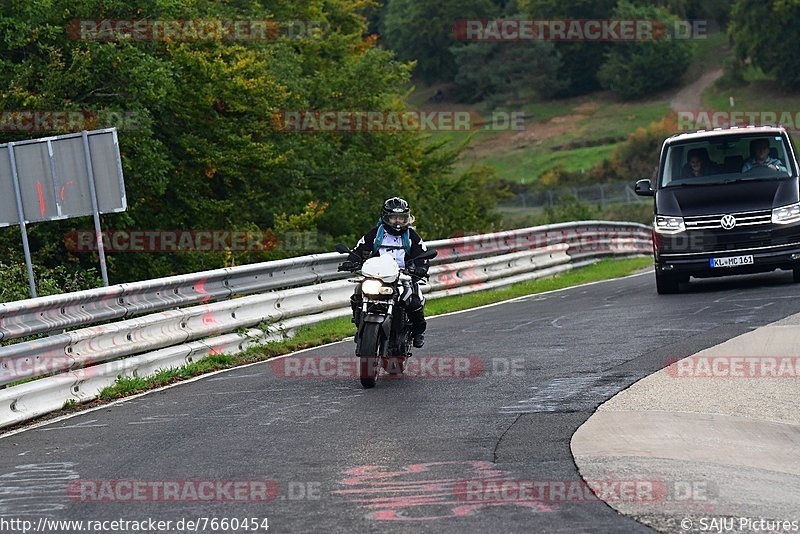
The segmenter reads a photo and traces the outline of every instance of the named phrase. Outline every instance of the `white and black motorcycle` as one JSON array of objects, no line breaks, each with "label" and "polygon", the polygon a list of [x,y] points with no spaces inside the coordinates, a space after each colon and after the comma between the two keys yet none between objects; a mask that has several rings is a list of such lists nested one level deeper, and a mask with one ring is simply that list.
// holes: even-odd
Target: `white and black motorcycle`
[{"label": "white and black motorcycle", "polygon": [[[404,311],[412,295],[411,276],[405,270],[401,270],[392,256],[387,254],[370,258],[364,262],[345,245],[337,243],[335,251],[350,255],[350,260],[361,264],[360,273],[363,277],[355,281],[361,284],[362,300],[360,318],[356,335],[356,354],[359,358],[359,377],[363,388],[374,388],[381,367],[389,374],[399,375],[403,373],[406,359],[411,356],[412,336],[411,322]],[[428,250],[415,257],[411,261],[433,259],[438,253],[434,250]],[[424,278],[415,277],[420,285],[424,285]]]}]

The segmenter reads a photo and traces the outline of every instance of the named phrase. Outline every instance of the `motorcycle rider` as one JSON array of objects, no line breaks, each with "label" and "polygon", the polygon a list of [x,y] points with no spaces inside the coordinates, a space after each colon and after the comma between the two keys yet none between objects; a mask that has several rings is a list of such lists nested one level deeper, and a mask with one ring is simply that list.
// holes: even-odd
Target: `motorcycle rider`
[{"label": "motorcycle rider", "polygon": [[[420,348],[424,343],[424,334],[427,325],[424,315],[424,305],[425,301],[417,279],[427,276],[429,266],[427,260],[416,260],[411,263],[410,259],[417,256],[427,249],[422,239],[411,225],[414,220],[407,201],[398,197],[392,197],[385,201],[382,208],[381,217],[377,225],[367,232],[358,242],[353,252],[361,258],[362,262],[371,257],[389,254],[393,256],[400,269],[405,269],[412,278],[411,284],[412,294],[407,305],[406,313],[412,324],[413,347]],[[353,321],[358,328],[361,311],[361,288],[358,284],[351,298],[351,305],[353,312]],[[345,261],[339,269],[354,271],[361,268],[361,263],[354,261]]]}]

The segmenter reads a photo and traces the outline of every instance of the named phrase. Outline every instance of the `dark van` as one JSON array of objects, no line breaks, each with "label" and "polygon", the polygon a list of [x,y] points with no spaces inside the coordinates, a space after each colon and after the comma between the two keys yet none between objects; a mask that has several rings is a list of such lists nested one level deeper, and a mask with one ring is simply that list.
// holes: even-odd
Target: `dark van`
[{"label": "dark van", "polygon": [[688,282],[690,277],[708,277],[771,271],[777,269],[792,270],[795,283],[800,281],[800,195],[798,185],[798,161],[790,136],[783,127],[734,127],[677,134],[664,140],[655,184],[646,179],[636,182],[636,194],[654,197],[654,249],[656,286],[659,294],[679,292],[681,283]]}]

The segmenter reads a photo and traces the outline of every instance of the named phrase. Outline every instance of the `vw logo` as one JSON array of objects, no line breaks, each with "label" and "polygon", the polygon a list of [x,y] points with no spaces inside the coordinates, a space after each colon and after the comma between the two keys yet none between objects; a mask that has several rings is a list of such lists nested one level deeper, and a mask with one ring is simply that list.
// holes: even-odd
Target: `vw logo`
[{"label": "vw logo", "polygon": [[729,230],[733,229],[736,225],[736,218],[732,215],[724,215],[721,219],[720,223],[723,229]]}]

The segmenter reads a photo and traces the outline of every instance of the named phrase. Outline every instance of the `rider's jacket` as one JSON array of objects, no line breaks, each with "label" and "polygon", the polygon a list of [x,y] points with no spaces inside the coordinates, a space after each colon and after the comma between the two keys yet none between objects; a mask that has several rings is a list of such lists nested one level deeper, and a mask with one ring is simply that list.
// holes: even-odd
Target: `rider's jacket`
[{"label": "rider's jacket", "polygon": [[[411,226],[402,235],[393,235],[383,229],[381,223],[366,233],[358,242],[354,250],[363,260],[385,254],[391,254],[397,262],[400,268],[405,268],[411,258],[428,249],[417,232]],[[415,260],[415,266],[420,267],[427,266],[427,260]]]}]

